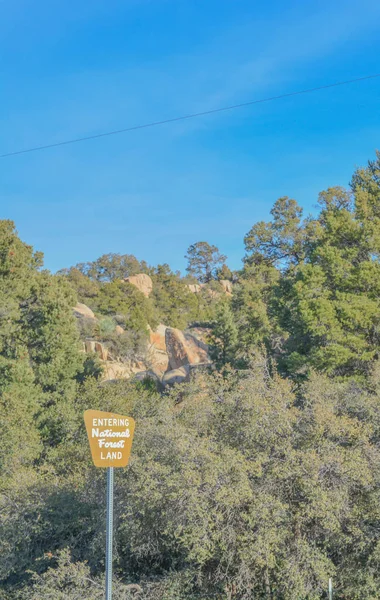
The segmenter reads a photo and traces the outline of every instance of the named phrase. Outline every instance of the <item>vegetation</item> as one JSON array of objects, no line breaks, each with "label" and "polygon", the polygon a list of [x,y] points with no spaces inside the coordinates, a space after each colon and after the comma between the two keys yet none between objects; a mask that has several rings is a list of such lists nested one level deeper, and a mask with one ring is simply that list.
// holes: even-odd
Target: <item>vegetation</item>
[{"label": "vegetation", "polygon": [[293,199],[281,198],[276,202],[272,211],[273,222],[255,224],[245,239],[247,254],[245,260],[247,267],[256,266],[255,281],[267,270],[274,266],[279,274],[277,282],[263,299],[268,310],[261,315],[263,326],[269,314],[271,334],[263,329],[263,336],[268,344],[272,333],[281,333],[283,340],[281,365],[286,373],[296,375],[312,367],[328,374],[340,376],[368,376],[379,349],[380,302],[379,296],[380,274],[379,252],[380,248],[378,207],[380,196],[379,189],[380,153],[376,161],[370,162],[368,168],[357,171],[352,179],[350,192],[340,188],[330,188],[319,195],[320,212],[317,218],[302,219],[302,210]]},{"label": "vegetation", "polygon": [[216,312],[214,321],[212,323],[212,333],[210,341],[211,345],[211,357],[217,368],[221,368],[228,364],[233,364],[237,353],[238,341],[238,328],[235,322],[234,315],[228,302],[224,301],[219,303]]},{"label": "vegetation", "polygon": [[202,307],[197,296],[190,291],[188,286],[181,278],[179,274],[173,273],[168,265],[164,264],[157,267],[151,274],[153,282],[153,291],[152,298],[156,308],[156,312],[160,321],[170,326],[181,329],[185,329],[189,323],[197,319],[202,311]]},{"label": "vegetation", "polygon": [[188,261],[188,265],[187,269],[188,274],[199,280],[200,282],[207,283],[211,281],[222,267],[227,257],[221,254],[216,246],[208,244],[207,242],[198,242],[190,246],[185,257]]},{"label": "vegetation", "polygon": [[[82,415],[87,407],[133,415],[137,425],[130,467],[116,472],[115,589],[119,600],[170,600],[320,600],[326,596],[328,577],[334,577],[335,599],[374,600],[380,597],[380,271],[380,153],[375,159],[354,173],[349,190],[331,188],[320,194],[318,215],[305,217],[295,200],[281,197],[273,206],[271,222],[255,224],[245,237],[246,253],[241,271],[230,273],[218,249],[203,242],[191,246],[189,272],[198,279],[183,278],[164,264],[154,268],[130,255],[109,255],[54,275],[43,269],[42,255],[20,240],[11,221],[0,221],[0,404],[2,428],[0,452],[0,600],[96,600],[103,597],[105,481],[103,471],[92,466]],[[101,382],[98,363],[81,352],[81,337],[99,337],[122,359],[138,354],[149,329],[161,322],[181,329],[203,321],[210,329],[210,346],[215,368],[161,394],[153,387],[131,381]],[[148,299],[125,279],[140,272],[151,276],[154,288]],[[93,308],[98,320],[86,320],[79,331],[72,309],[78,300]],[[224,293],[220,280],[233,281],[233,296]]]}]

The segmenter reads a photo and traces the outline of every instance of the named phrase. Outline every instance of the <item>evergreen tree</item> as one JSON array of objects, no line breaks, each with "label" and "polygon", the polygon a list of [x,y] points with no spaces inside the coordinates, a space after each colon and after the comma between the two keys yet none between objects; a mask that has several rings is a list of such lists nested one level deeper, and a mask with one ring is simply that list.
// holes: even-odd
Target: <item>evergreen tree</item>
[{"label": "evergreen tree", "polygon": [[222,268],[217,269],[216,274],[217,278],[219,281],[224,280],[228,280],[232,281],[234,277],[234,274],[229,267],[225,264],[224,264],[220,267]]},{"label": "evergreen tree", "polygon": [[345,375],[364,375],[369,373],[372,364],[378,353],[380,338],[378,332],[380,325],[380,267],[375,239],[371,232],[373,223],[361,218],[353,205],[353,200],[348,192],[340,188],[332,188],[320,194],[319,201],[322,209],[318,219],[313,223],[309,223],[305,239],[305,259],[293,269],[289,269],[279,287],[277,295],[281,316],[281,323],[289,334],[287,345],[287,369],[294,373],[307,364],[330,374]]},{"label": "evergreen tree", "polygon": [[197,242],[189,247],[185,257],[188,261],[187,271],[189,275],[193,276],[199,280],[200,282],[207,283],[216,277],[217,270],[221,268],[227,257],[221,254],[216,246],[208,244],[207,242]]},{"label": "evergreen tree", "polygon": [[79,301],[85,304],[90,304],[94,302],[99,293],[100,286],[98,281],[90,278],[77,268],[72,266],[70,269],[62,269],[58,274],[65,276],[70,284],[76,292]]},{"label": "evergreen tree", "polygon": [[301,211],[294,201],[280,199],[272,210],[273,222],[256,224],[245,238],[247,254],[245,259],[246,265],[275,265],[281,272],[281,276],[266,300],[266,314],[270,316],[271,337],[281,339],[280,365],[290,374],[305,373],[310,366],[330,374],[363,376],[368,374],[379,350],[380,307],[379,294],[380,269],[377,206],[379,199],[379,155],[376,161],[370,162],[368,167],[357,171],[352,181],[353,195],[342,188],[330,188],[319,195],[320,213],[316,219],[301,220]]},{"label": "evergreen tree", "polygon": [[228,301],[222,301],[217,306],[215,318],[212,324],[211,345],[211,356],[217,367],[222,367],[228,363],[232,363],[234,359],[238,344],[238,329],[235,322],[235,318]]},{"label": "evergreen tree", "polygon": [[234,287],[234,291],[232,299],[232,308],[239,333],[239,350],[240,358],[245,362],[249,361],[250,355],[260,347],[265,345],[268,351],[276,356],[281,350],[281,331],[276,321],[276,315],[271,309],[271,302],[274,288],[280,276],[279,269],[265,262],[251,263],[246,263],[240,275],[238,283]]},{"label": "evergreen tree", "polygon": [[113,282],[102,284],[100,288],[97,300],[97,311],[102,314],[107,316],[118,315],[120,323],[127,329],[136,331],[147,332],[148,325],[155,327],[157,323],[157,318],[155,310],[151,300],[145,297],[143,293],[130,283],[118,280],[113,281]]},{"label": "evergreen tree", "polygon": [[37,417],[41,408],[41,392],[35,381],[35,377],[28,361],[26,348],[19,358],[10,359],[0,355],[0,398],[1,432],[2,443],[0,445],[0,490],[5,482],[33,465],[34,461],[38,458],[42,450],[40,435],[37,424]]},{"label": "evergreen tree", "polygon": [[[60,277],[41,270],[42,256],[20,240],[11,221],[0,221],[0,355],[1,367],[0,380],[1,400],[12,430],[15,415],[20,416],[21,407],[28,407],[29,412],[22,422],[28,430],[25,436],[33,439],[31,446],[38,448],[38,442],[34,427],[38,427],[40,437],[46,446],[54,444],[62,433],[63,413],[62,407],[73,401],[76,393],[76,377],[83,369],[83,356],[80,351],[79,337],[72,309],[76,302],[76,297],[68,283]],[[31,449],[30,457],[36,456]]]},{"label": "evergreen tree", "polygon": [[276,201],[271,212],[273,219],[270,223],[260,222],[254,225],[245,237],[244,240],[246,250],[245,263],[256,264],[265,261],[266,264],[276,266],[282,269],[286,268],[290,264],[297,263],[301,261],[304,255],[304,230],[302,222],[302,209],[295,200],[287,197],[282,197]]},{"label": "evergreen tree", "polygon": [[198,299],[196,295],[191,293],[187,285],[181,280],[179,276],[171,271],[168,265],[159,265],[152,274],[153,286],[152,298],[161,322],[169,326],[181,329],[185,329],[189,323],[197,318],[198,314]]},{"label": "evergreen tree", "polygon": [[125,255],[112,253],[103,255],[93,262],[81,263],[76,266],[76,269],[94,281],[105,282],[111,282],[120,279],[124,279],[132,275],[139,273],[147,273],[149,269],[148,265],[143,261],[140,262],[135,256],[127,254]]},{"label": "evergreen tree", "polygon": [[2,418],[2,441],[0,452],[0,483],[10,477],[17,466],[21,469],[31,465],[41,450],[39,434],[36,423],[36,416],[41,406],[40,390],[37,386],[29,355],[30,338],[23,325],[23,313],[26,300],[30,297],[32,287],[38,276],[38,270],[42,263],[42,255],[34,252],[31,247],[25,244],[18,238],[13,221],[0,221],[0,411]]}]

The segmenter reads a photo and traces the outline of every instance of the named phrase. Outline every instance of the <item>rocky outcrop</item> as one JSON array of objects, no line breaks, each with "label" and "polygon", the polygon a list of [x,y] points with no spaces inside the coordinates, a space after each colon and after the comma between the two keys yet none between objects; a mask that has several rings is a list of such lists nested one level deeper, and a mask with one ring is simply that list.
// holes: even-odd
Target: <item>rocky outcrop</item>
[{"label": "rocky outcrop", "polygon": [[114,361],[106,360],[108,361],[102,361],[102,365],[104,370],[104,375],[103,379],[107,380],[122,379],[128,379],[137,374],[146,370],[146,365],[144,362],[136,360],[129,360],[124,362]]},{"label": "rocky outcrop", "polygon": [[163,387],[171,386],[175,384],[186,382],[190,380],[190,365],[186,365],[176,369],[170,370],[165,373],[162,379],[162,383]]},{"label": "rocky outcrop", "polygon": [[106,346],[102,343],[94,340],[87,340],[83,343],[85,344],[85,349],[86,353],[90,353],[94,352],[94,353],[98,354],[99,358],[104,361],[107,361],[108,355],[108,350]]},{"label": "rocky outcrop", "polygon": [[169,360],[166,348],[166,344],[165,335],[167,327],[160,323],[154,331],[149,328],[149,338],[147,350],[146,362],[149,368],[161,373],[161,376],[168,368],[169,364]]},{"label": "rocky outcrop", "polygon": [[153,284],[152,280],[149,275],[143,273],[131,276],[125,279],[125,281],[133,285],[143,293],[145,297],[149,297],[150,293],[151,293],[153,288]]},{"label": "rocky outcrop", "polygon": [[210,369],[211,364],[209,363],[201,364],[185,365],[177,369],[171,370],[166,372],[162,378],[162,387],[172,386],[172,385],[186,382],[190,382],[192,376],[196,374]]},{"label": "rocky outcrop", "polygon": [[187,288],[188,288],[190,292],[195,293],[199,293],[201,290],[201,285],[199,284],[187,284]]},{"label": "rocky outcrop", "polygon": [[219,282],[222,286],[224,290],[227,295],[232,295],[233,288],[232,283],[230,280],[220,280]]},{"label": "rocky outcrop", "polygon": [[148,348],[146,358],[146,365],[149,369],[153,369],[156,371],[161,373],[161,375],[168,370],[169,366],[169,358],[167,353],[158,349],[151,345]]},{"label": "rocky outcrop", "polygon": [[208,349],[208,347],[209,339],[212,333],[212,328],[210,327],[194,326],[189,330],[189,332],[192,336],[198,340],[203,343],[203,347],[207,349]]},{"label": "rocky outcrop", "polygon": [[73,309],[74,315],[78,318],[83,318],[96,319],[94,314],[92,310],[87,306],[85,304],[81,303],[80,304],[79,301]]},{"label": "rocky outcrop", "polygon": [[155,346],[155,348],[161,351],[166,352],[167,348],[166,347],[166,331],[167,327],[163,324],[159,324],[155,331],[150,330],[149,334],[150,338],[150,344]]},{"label": "rocky outcrop", "polygon": [[[218,297],[219,294],[217,290],[214,290],[206,284],[187,284],[187,288],[193,293],[200,293],[203,288],[210,296],[214,298]],[[220,280],[219,282],[224,292],[228,295],[232,295],[232,288],[233,290],[232,282],[228,280]]]},{"label": "rocky outcrop", "polygon": [[107,361],[108,357],[108,349],[103,343],[96,341],[95,344],[95,351],[98,355],[101,360],[106,361]]},{"label": "rocky outcrop", "polygon": [[166,344],[169,361],[169,366],[170,370],[177,369],[185,365],[189,365],[209,362],[206,344],[196,338],[188,333],[184,333],[180,330],[173,328],[166,328]]},{"label": "rocky outcrop", "polygon": [[[130,378],[137,375],[140,380],[151,377],[157,384],[157,389],[162,389],[166,386],[189,380],[191,371],[195,368],[210,365],[210,360],[208,355],[207,332],[204,328],[196,328],[191,332],[186,332],[160,324],[154,331],[150,330],[144,360],[138,360],[134,359],[122,362],[111,356],[105,343],[96,339],[97,335],[93,333],[87,334],[87,322],[97,324],[97,320],[92,310],[84,304],[78,303],[74,309],[74,313],[78,319],[78,325],[82,332],[82,338],[88,336],[83,343],[83,351],[87,353],[97,353],[104,370],[103,380],[107,381]],[[116,335],[123,335],[124,329],[117,324],[115,331]]]},{"label": "rocky outcrop", "polygon": [[102,364],[104,371],[104,375],[103,379],[106,380],[129,379],[133,373],[131,369],[131,365],[127,363],[123,363],[115,361],[106,361]]},{"label": "rocky outcrop", "polygon": [[157,391],[162,391],[164,387],[162,381],[162,374],[151,369],[139,372],[134,375],[134,380],[145,382],[150,381],[154,383]]},{"label": "rocky outcrop", "polygon": [[[97,352],[103,363],[105,379],[125,379],[138,374],[138,380],[153,373],[155,378],[159,380],[165,386],[189,380],[190,372],[193,368],[211,365],[207,350],[207,344],[198,337],[187,332],[161,325],[157,328],[156,332],[151,332],[151,340],[155,343],[149,343],[146,356],[143,361],[130,361],[122,363],[115,361],[106,361],[106,349],[103,344],[89,339],[86,343],[86,352]],[[162,339],[165,331],[165,340]]]}]

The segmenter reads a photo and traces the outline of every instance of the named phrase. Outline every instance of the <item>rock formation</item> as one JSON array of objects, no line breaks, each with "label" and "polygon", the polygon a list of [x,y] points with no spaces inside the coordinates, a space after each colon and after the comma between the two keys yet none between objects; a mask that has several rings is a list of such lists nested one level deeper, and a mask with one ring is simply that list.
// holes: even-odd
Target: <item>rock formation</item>
[{"label": "rock formation", "polygon": [[166,331],[167,327],[163,324],[159,324],[155,331],[150,330],[150,344],[154,345],[158,350],[165,352],[167,351],[166,342]]},{"label": "rock formation", "polygon": [[219,282],[222,286],[224,290],[227,295],[232,295],[233,287],[232,282],[229,280],[220,280]]},{"label": "rock formation", "polygon": [[186,365],[166,372],[162,379],[162,385],[165,387],[176,384],[185,382],[190,380],[190,366]]},{"label": "rock formation", "polygon": [[133,373],[132,367],[131,367],[130,363],[123,363],[115,361],[104,361],[102,364],[104,371],[104,375],[103,379],[106,380],[129,379]]},{"label": "rock formation", "polygon": [[85,340],[84,344],[86,353],[90,353],[92,352],[97,353],[100,359],[104,361],[107,361],[108,357],[108,350],[106,346],[102,343],[98,341],[92,340]]},{"label": "rock formation", "polygon": [[162,373],[156,371],[152,369],[148,370],[142,371],[135,374],[133,378],[138,381],[150,381],[154,383],[156,387],[157,391],[161,391],[165,388],[162,382]]},{"label": "rock formation", "polygon": [[173,328],[166,328],[166,346],[169,359],[169,366],[171,370],[176,369],[182,366],[209,362],[207,347],[203,342],[190,334],[181,332],[181,330]]},{"label": "rock formation", "polygon": [[[205,289],[208,294],[212,297],[218,297],[218,292],[212,289],[205,284],[187,284],[187,288],[193,293],[200,293],[203,288]],[[231,281],[227,280],[221,280],[219,281],[224,291],[228,295],[232,295],[233,286]]]},{"label": "rock formation", "polygon": [[74,315],[78,318],[87,318],[96,320],[95,316],[93,312],[89,307],[82,303],[78,302],[74,308],[73,307]]},{"label": "rock formation", "polygon": [[[208,355],[207,336],[207,331],[202,328],[195,328],[194,333],[186,332],[160,324],[155,330],[150,330],[144,361],[135,359],[124,361],[111,359],[106,343],[96,339],[85,339],[83,343],[83,350],[87,353],[97,353],[104,370],[103,380],[109,380],[126,379],[138,375],[138,379],[152,378],[160,384],[157,389],[189,380],[191,370],[197,366],[210,365],[210,359]],[[78,319],[97,321],[92,310],[84,304],[78,303],[73,311]],[[119,335],[123,335],[124,329],[118,325],[114,331]]]},{"label": "rock formation", "polygon": [[167,353],[158,349],[153,345],[149,345],[147,350],[145,362],[146,364],[146,368],[152,369],[156,371],[161,373],[161,375],[167,371],[169,367],[169,358]]},{"label": "rock formation", "polygon": [[135,275],[126,278],[125,280],[139,289],[143,293],[145,297],[149,297],[150,293],[151,293],[153,288],[153,284],[152,280],[149,275],[143,273]]},{"label": "rock formation", "polygon": [[188,288],[190,292],[195,293],[199,293],[201,290],[201,285],[199,284],[187,284],[187,288]]}]

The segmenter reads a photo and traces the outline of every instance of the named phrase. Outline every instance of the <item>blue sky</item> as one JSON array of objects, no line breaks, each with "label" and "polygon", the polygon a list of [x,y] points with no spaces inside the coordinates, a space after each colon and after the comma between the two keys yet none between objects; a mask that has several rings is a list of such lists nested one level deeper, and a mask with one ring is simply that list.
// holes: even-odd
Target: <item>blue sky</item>
[{"label": "blue sky", "polygon": [[[43,0],[0,1],[0,154],[29,147],[257,99],[380,72],[380,2],[373,0],[256,1],[252,0]],[[187,246],[204,239],[218,246],[236,269],[244,253],[243,236],[257,220],[267,219],[273,202],[281,195],[294,196],[307,212],[312,211],[319,191],[331,185],[347,185],[355,166],[365,164],[380,145],[380,78],[219,114],[0,160],[1,180],[0,217],[14,219],[21,238],[45,253],[45,264],[51,271],[96,258],[106,252],[132,253],[152,264],[167,262],[174,268],[184,271]]]}]

